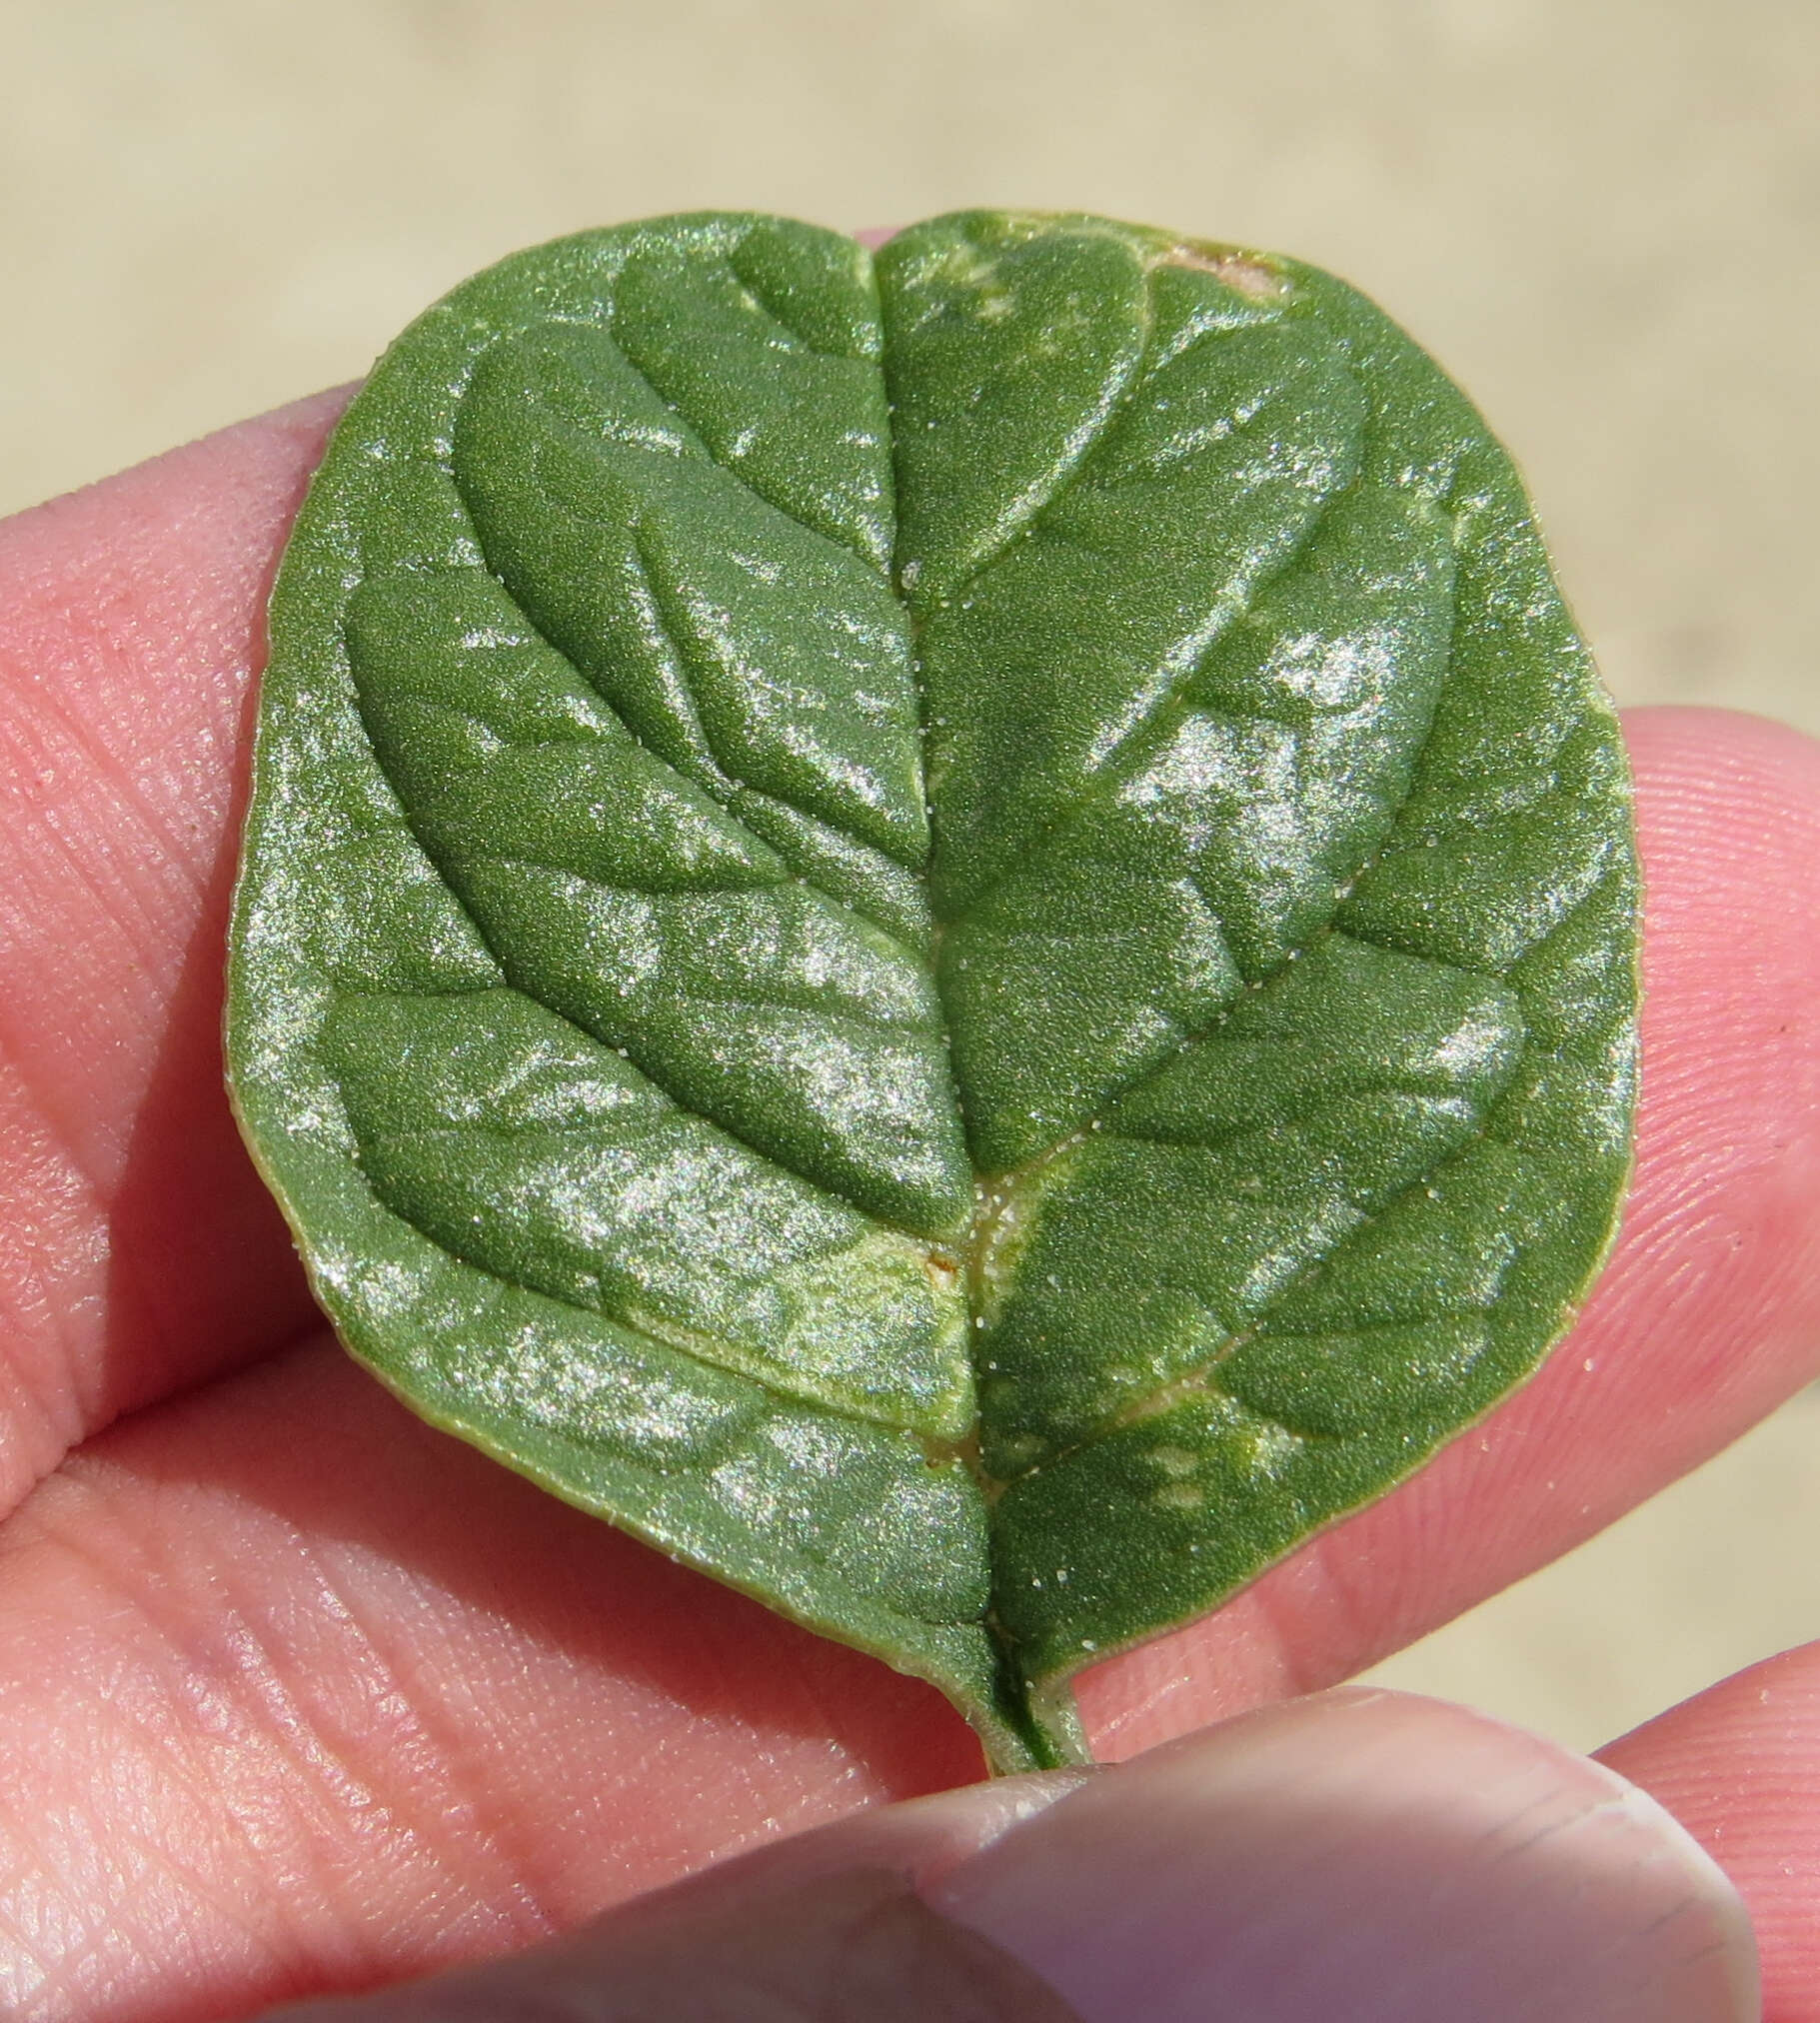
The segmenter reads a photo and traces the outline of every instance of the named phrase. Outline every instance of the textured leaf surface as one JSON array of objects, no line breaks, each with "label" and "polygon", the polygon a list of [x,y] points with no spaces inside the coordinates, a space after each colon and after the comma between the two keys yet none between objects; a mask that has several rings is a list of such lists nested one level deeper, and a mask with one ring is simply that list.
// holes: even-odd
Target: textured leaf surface
[{"label": "textured leaf surface", "polygon": [[233,953],[229,1067],[245,1127],[348,1346],[418,1408],[556,1491],[803,1619],[941,1684],[1007,1766],[1068,1751],[1065,1678],[1087,1661],[1206,1609],[1318,1527],[1386,1489],[1528,1373],[1565,1326],[1609,1241],[1627,1168],[1635,1010],[1635,878],[1621,749],[1508,463],[1456,389],[1375,309],[1319,272],[1093,219],[969,213],[916,227],[874,256],[836,235],[765,217],[693,216],[587,235],[516,257],[465,285],[405,333],[346,416],[300,518],[279,584]]}]

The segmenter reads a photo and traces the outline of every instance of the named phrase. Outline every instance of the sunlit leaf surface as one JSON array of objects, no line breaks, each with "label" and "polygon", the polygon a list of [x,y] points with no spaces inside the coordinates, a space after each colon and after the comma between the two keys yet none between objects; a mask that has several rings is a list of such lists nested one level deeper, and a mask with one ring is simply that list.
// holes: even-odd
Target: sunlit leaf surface
[{"label": "sunlit leaf surface", "polygon": [[468,283],[405,333],[348,413],[311,492],[279,580],[233,959],[230,1070],[245,1128],[348,1347],[417,1408],[573,1502],[949,1692],[1004,1767],[1069,1753],[1068,1674],[1215,1603],[1322,1524],[1382,1492],[1528,1373],[1564,1327],[1608,1244],[1627,1167],[1635,1009],[1635,879],[1620,745],[1507,461],[1461,396],[1381,314],[1327,275],[1092,218],[967,213],[915,227],[876,254],[780,219],[703,215],[585,235],[517,256]]}]

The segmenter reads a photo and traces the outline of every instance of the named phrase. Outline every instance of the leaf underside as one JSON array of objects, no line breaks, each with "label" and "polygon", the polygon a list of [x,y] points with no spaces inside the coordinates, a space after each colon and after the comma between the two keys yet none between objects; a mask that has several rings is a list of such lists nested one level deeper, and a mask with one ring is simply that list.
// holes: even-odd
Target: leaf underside
[{"label": "leaf underside", "polygon": [[1636,881],[1621,747],[1507,460],[1455,388],[1371,305],[1323,273],[1091,218],[972,213],[919,225],[873,256],[838,235],[770,217],[699,215],[584,235],[514,257],[460,288],[401,337],[347,414],[310,492],[279,580],[233,949],[229,1069],[243,1123],[347,1345],[419,1410],[582,1507],[948,1692],[1004,1768],[1067,1754],[1070,1673],[1214,1604],[1324,1523],[1381,1493],[1528,1374],[1563,1329],[1609,1244],[1627,1168],[1634,1050]]}]

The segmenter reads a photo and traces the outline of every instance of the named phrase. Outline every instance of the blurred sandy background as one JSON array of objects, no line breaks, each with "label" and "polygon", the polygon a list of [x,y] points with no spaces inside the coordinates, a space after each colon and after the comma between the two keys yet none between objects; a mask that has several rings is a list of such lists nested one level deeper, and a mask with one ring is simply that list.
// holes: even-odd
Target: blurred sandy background
[{"label": "blurred sandy background", "polygon": [[[974,203],[1093,209],[1297,253],[1348,275],[1400,317],[1465,382],[1526,469],[1575,606],[1621,700],[1724,701],[1820,729],[1817,329],[1820,325],[1820,6],[1805,0],[916,0],[893,10],[830,0],[312,0],[0,1],[0,512],[30,504],[256,410],[358,374],[410,316],[462,276],[517,246],[599,222],[704,205],[770,208],[849,228]],[[1811,1394],[1617,1530],[1381,1669],[1382,1678],[1468,1700],[1589,1747],[1723,1673],[1820,1630],[1820,1402]]]}]

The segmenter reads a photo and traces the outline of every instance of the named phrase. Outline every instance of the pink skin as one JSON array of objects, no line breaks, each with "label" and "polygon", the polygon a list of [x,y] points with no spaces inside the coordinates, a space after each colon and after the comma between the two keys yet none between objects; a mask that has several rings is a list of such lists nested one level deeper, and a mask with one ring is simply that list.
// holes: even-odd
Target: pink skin
[{"label": "pink skin", "polygon": [[[408,1416],[322,1337],[285,1234],[239,1147],[221,1092],[217,1039],[221,942],[267,588],[278,548],[340,397],[320,396],[0,526],[0,1704],[21,1747],[0,1784],[0,2004],[45,2017],[163,2022],[247,2013],[286,1997],[362,1986],[526,1943],[730,1850],[976,1774],[969,1735],[932,1691],[823,1641],[564,1508]],[[1081,1699],[1109,1756],[1340,1679],[1565,1550],[1724,1444],[1820,1369],[1820,747],[1772,723],[1666,709],[1630,717],[1650,902],[1644,1120],[1625,1236],[1581,1323],[1538,1380],[1393,1497],[1315,1540],[1214,1618],[1094,1671]],[[1675,1809],[1743,1887],[1763,1938],[1770,2023],[1820,2018],[1820,1944],[1805,1891],[1820,1862],[1820,1645],[1728,1682],[1612,1746],[1608,1759]]]}]

